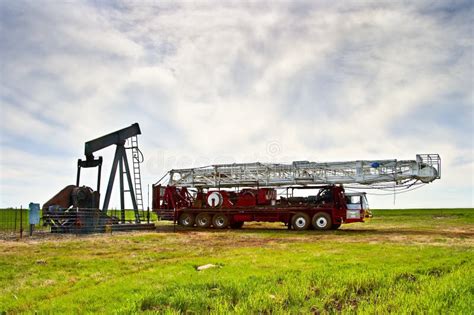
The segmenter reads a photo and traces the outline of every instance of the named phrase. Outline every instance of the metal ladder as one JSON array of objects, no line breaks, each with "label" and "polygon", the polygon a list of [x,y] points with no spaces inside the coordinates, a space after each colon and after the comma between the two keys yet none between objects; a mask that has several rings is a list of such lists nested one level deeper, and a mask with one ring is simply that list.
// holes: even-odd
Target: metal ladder
[{"label": "metal ladder", "polygon": [[133,171],[133,175],[134,187],[136,199],[137,207],[141,214],[143,215],[143,193],[142,189],[141,176],[140,165],[143,161],[143,157],[138,147],[138,140],[137,136],[130,137],[131,143],[130,147],[132,151]]}]

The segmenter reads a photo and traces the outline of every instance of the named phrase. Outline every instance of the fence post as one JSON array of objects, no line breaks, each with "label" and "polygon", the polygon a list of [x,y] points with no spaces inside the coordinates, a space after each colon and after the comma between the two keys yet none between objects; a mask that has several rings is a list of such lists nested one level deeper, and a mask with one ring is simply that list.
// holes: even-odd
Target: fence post
[{"label": "fence post", "polygon": [[20,239],[22,238],[23,228],[23,212],[22,214],[23,210],[21,205],[20,210]]},{"label": "fence post", "polygon": [[76,207],[75,219],[73,224],[73,228],[76,235],[77,237],[78,231],[78,224],[79,224],[78,220],[80,220],[79,217],[78,208]]},{"label": "fence post", "polygon": [[148,183],[147,188],[147,224],[151,223],[150,222],[150,209],[149,204],[150,204],[149,200],[150,198],[150,186]]},{"label": "fence post", "polygon": [[17,210],[15,210],[14,226],[14,233],[16,233],[17,221]]}]

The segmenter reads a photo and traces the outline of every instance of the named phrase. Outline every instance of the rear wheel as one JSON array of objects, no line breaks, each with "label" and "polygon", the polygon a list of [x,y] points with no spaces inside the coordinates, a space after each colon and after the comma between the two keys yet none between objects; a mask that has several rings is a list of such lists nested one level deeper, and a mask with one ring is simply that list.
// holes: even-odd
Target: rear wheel
[{"label": "rear wheel", "polygon": [[196,226],[202,228],[208,228],[211,224],[211,216],[207,213],[199,213],[196,217]]},{"label": "rear wheel", "polygon": [[310,219],[308,215],[304,213],[296,213],[292,218],[292,227],[296,230],[306,230],[309,228],[310,224]]},{"label": "rear wheel", "polygon": [[332,223],[331,216],[328,214],[324,212],[318,212],[320,213],[316,213],[313,217],[312,222],[313,227],[317,230],[328,230],[332,228]]},{"label": "rear wheel", "polygon": [[221,229],[226,228],[229,224],[229,220],[227,216],[223,214],[215,214],[212,220],[213,226],[216,228]]},{"label": "rear wheel", "polygon": [[184,213],[180,215],[179,220],[179,224],[186,227],[192,227],[194,224],[194,220],[195,218],[193,214],[189,213]]},{"label": "rear wheel", "polygon": [[243,221],[237,221],[239,222],[234,222],[230,224],[230,227],[233,229],[238,229],[243,228],[241,227],[245,224],[244,223]]},{"label": "rear wheel", "polygon": [[342,225],[340,224],[332,224],[331,228],[332,230],[336,230]]}]

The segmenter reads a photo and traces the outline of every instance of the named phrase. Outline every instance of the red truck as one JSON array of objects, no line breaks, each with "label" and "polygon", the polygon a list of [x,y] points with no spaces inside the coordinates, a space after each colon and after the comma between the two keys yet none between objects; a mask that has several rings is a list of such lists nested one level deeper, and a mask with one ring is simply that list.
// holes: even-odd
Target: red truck
[{"label": "red truck", "polygon": [[[297,186],[287,187],[285,194],[278,196],[276,188],[246,188],[238,190],[200,189],[192,191],[185,187],[155,185],[153,189],[153,208],[161,219],[173,221],[183,226],[205,228],[213,227],[218,229],[231,228],[241,228],[245,222],[281,222],[295,230],[305,230],[309,229],[322,230],[338,229],[344,223],[362,222],[372,216],[364,193],[353,193],[346,195],[342,185],[307,186],[301,187]],[[295,192],[303,190],[312,191],[318,190],[317,195],[295,196]]]}]

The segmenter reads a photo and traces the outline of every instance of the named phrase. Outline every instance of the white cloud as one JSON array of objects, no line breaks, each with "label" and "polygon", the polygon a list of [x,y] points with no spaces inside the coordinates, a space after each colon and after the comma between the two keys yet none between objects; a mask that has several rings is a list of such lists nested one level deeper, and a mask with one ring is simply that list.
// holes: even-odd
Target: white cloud
[{"label": "white cloud", "polygon": [[[2,75],[1,192],[0,206],[21,202],[22,194],[10,182],[19,177],[21,169],[26,185],[39,187],[35,198],[49,199],[51,188],[39,185],[39,176],[29,177],[31,173],[44,172],[54,190],[75,180],[74,170],[68,182],[56,175],[55,169],[70,170],[82,153],[83,142],[138,121],[144,133],[140,140],[149,162],[145,164],[145,180],[151,184],[172,166],[199,166],[202,163],[263,160],[413,159],[416,153],[432,152],[442,154],[444,179],[401,197],[396,206],[473,206],[472,37],[470,36],[472,5],[449,9],[422,3],[116,3],[110,6],[102,2],[55,3],[1,3],[0,35],[6,45],[0,49]],[[39,151],[35,158],[18,159],[8,138],[27,138]],[[372,207],[391,206],[392,199],[375,198]],[[48,160],[45,150],[62,152],[63,156]],[[451,190],[446,198],[440,192],[459,186],[458,192]],[[270,153],[268,147],[276,143],[278,151]],[[22,150],[18,139],[14,150]],[[113,150],[104,153],[109,159]]]}]

